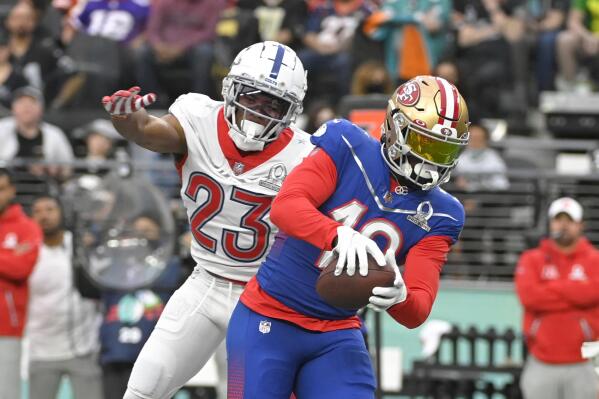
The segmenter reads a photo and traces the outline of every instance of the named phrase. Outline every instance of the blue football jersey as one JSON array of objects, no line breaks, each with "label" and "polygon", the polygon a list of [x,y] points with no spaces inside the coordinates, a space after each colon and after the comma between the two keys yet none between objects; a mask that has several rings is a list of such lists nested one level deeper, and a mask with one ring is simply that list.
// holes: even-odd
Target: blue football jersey
[{"label": "blue football jersey", "polygon": [[[416,190],[409,191],[404,186],[392,191],[390,171],[383,158],[380,143],[358,127],[347,120],[337,119],[324,124],[311,138],[312,143],[326,152],[334,162],[337,169],[337,186],[335,192],[318,208],[322,213],[372,238],[385,253],[389,247],[395,250],[398,265],[403,264],[410,249],[425,237],[434,236],[449,237],[453,244],[458,238],[464,224],[464,209],[460,202],[450,194],[438,187],[428,191]],[[269,254],[257,274],[257,280],[264,291],[285,305],[304,315],[327,320],[345,319],[354,315],[356,311],[334,307],[328,304],[317,294],[315,287],[320,271],[316,265],[331,252],[326,252],[304,241],[288,236],[282,231],[276,238]]]}]

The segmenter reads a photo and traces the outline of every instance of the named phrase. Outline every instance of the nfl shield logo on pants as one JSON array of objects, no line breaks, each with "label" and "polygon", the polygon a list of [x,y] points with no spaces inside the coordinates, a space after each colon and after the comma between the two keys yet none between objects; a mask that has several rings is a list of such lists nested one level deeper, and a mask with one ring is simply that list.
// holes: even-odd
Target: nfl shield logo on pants
[{"label": "nfl shield logo on pants", "polygon": [[270,332],[271,327],[271,323],[270,321],[266,321],[262,320],[264,321],[260,321],[259,327],[259,331],[264,334],[266,334]]}]

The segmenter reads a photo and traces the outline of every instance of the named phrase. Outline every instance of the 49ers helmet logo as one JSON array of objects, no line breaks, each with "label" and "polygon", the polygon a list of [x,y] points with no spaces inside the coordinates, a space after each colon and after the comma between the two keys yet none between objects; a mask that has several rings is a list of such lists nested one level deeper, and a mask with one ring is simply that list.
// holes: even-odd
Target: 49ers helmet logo
[{"label": "49ers helmet logo", "polygon": [[441,134],[451,137],[453,135],[453,131],[450,128],[444,127],[440,129]]},{"label": "49ers helmet logo", "polygon": [[405,106],[414,106],[418,101],[420,97],[420,89],[419,85],[414,82],[406,82],[405,84],[401,85],[397,93],[397,101],[401,104]]}]

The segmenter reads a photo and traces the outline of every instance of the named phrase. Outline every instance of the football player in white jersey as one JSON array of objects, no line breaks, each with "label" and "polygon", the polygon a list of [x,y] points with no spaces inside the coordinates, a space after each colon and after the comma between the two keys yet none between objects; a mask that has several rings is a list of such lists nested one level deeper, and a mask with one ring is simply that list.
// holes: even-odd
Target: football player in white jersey
[{"label": "football player in white jersey", "polygon": [[[223,81],[223,102],[215,101],[202,94],[191,93],[180,96],[171,106],[168,114],[160,118],[149,115],[144,108],[156,100],[155,94],[139,95],[139,87],[119,91],[102,99],[105,108],[111,115],[113,123],[121,135],[147,149],[162,153],[174,153],[178,158],[178,167],[182,181],[181,196],[186,207],[193,236],[192,255],[197,264],[192,274],[170,299],[155,328],[135,363],[124,399],[158,399],[169,398],[203,367],[224,339],[229,319],[246,282],[254,275],[272,243],[277,229],[269,220],[270,204],[286,176],[312,149],[308,135],[291,124],[302,111],[302,103],[307,87],[306,74],[301,62],[293,50],[276,42],[267,41],[249,46],[237,55],[228,74]],[[224,357],[220,357],[219,371],[222,384],[226,387],[226,366]]]}]

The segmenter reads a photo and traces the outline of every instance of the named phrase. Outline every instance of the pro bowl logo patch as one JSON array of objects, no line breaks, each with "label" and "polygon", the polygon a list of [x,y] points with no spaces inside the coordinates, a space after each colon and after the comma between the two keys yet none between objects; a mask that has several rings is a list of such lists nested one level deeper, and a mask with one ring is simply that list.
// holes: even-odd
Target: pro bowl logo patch
[{"label": "pro bowl logo patch", "polygon": [[279,191],[284,180],[287,175],[287,171],[285,165],[281,163],[272,166],[269,172],[268,177],[259,181],[258,184],[264,187],[274,191]]},{"label": "pro bowl logo patch", "polygon": [[411,107],[418,103],[420,96],[420,88],[416,83],[412,82],[408,82],[399,87],[397,94],[397,101],[401,104],[405,106]]}]

